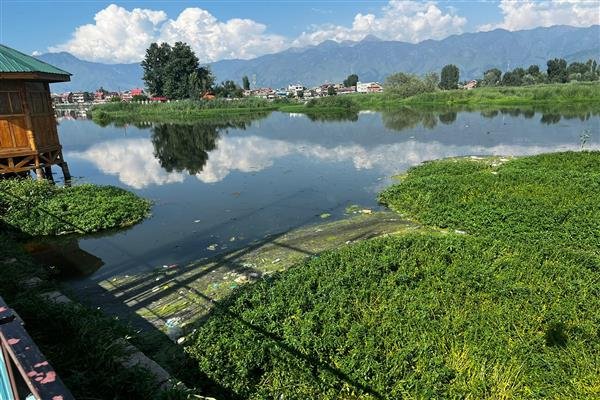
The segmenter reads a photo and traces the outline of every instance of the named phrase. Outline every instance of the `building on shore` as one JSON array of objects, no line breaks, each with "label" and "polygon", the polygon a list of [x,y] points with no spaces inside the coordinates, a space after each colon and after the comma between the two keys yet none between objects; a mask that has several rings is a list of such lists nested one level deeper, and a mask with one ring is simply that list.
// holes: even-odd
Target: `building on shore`
[{"label": "building on shore", "polygon": [[39,178],[52,179],[52,165],[57,165],[61,167],[66,182],[70,180],[69,170],[63,156],[58,134],[56,121],[49,88],[49,83],[70,81],[70,73],[57,68],[5,46],[0,45],[0,174],[26,174],[33,170]]},{"label": "building on shore", "polygon": [[380,83],[376,82],[370,82],[366,83],[358,82],[356,88],[356,92],[361,93],[379,93],[383,92],[383,87]]}]

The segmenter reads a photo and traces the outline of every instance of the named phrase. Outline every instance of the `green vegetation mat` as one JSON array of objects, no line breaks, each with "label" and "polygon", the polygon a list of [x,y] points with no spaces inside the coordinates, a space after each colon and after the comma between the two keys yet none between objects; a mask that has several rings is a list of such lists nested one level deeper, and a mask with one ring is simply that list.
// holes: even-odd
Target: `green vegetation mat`
[{"label": "green vegetation mat", "polygon": [[36,181],[29,179],[0,180],[0,220],[25,234],[34,235],[53,235],[71,233],[89,233],[112,228],[120,228],[130,226],[142,220],[150,213],[150,202],[122,189],[110,186],[100,186],[87,184],[70,187],[59,187],[45,181]]},{"label": "green vegetation mat", "polygon": [[497,158],[448,160],[430,163],[412,169],[400,183],[382,192],[380,199],[394,209],[431,226],[419,232],[373,239],[324,254],[288,270],[237,290],[234,295],[219,303],[193,336],[187,351],[197,359],[200,370],[243,398],[330,399],[531,398],[591,399],[600,397],[600,222],[600,152],[550,154],[511,160]]}]

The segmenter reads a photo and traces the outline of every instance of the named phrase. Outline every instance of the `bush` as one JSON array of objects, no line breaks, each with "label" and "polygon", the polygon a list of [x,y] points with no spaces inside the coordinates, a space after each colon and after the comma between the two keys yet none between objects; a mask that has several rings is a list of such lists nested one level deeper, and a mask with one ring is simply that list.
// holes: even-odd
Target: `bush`
[{"label": "bush", "polygon": [[70,187],[60,187],[53,185],[46,181],[36,181],[29,179],[9,179],[0,181],[0,220],[18,230],[30,235],[57,235],[69,233],[89,233],[107,229],[127,227],[140,221],[149,214],[150,202],[122,189],[110,186],[99,186],[87,184]]},{"label": "bush", "polygon": [[397,73],[387,77],[384,86],[385,93],[402,98],[410,97],[418,94],[434,92],[437,90],[438,78],[436,74],[428,74],[422,79],[415,75],[401,73]]}]

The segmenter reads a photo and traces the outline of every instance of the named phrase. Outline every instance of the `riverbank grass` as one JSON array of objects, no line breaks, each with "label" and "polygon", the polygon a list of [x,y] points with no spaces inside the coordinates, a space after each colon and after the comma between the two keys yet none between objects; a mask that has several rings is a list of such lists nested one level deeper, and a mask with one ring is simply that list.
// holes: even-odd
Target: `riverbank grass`
[{"label": "riverbank grass", "polygon": [[187,350],[197,361],[199,369],[243,398],[303,398],[386,399],[409,398],[593,398],[600,395],[600,344],[598,337],[600,318],[600,282],[597,274],[600,262],[600,209],[596,200],[600,194],[600,152],[550,154],[516,159],[463,159],[436,161],[411,169],[401,182],[382,192],[380,200],[401,213],[429,226],[420,231],[373,239],[322,254],[283,272],[239,289],[234,295],[221,302],[193,335]]},{"label": "riverbank grass", "polygon": [[0,181],[0,221],[10,226],[15,230],[28,235],[38,236],[43,235],[58,235],[70,233],[90,233],[102,230],[127,227],[135,224],[149,215],[151,203],[128,191],[115,187],[86,184],[69,187],[62,187],[54,185],[46,181],[36,181],[29,179],[9,179]]}]

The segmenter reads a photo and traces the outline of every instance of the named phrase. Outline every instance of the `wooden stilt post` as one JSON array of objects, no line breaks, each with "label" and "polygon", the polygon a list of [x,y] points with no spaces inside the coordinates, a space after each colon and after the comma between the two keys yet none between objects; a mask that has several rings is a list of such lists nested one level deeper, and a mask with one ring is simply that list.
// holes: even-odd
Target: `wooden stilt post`
[{"label": "wooden stilt post", "polygon": [[51,182],[54,182],[51,166],[49,165],[45,167],[44,166],[44,171],[46,179]]},{"label": "wooden stilt post", "polygon": [[34,164],[35,162],[35,171],[37,179],[40,180],[44,179],[44,174],[40,164],[39,156],[37,155],[36,154]]},{"label": "wooden stilt post", "polygon": [[63,161],[60,165],[61,169],[62,169],[65,185],[70,186],[71,182],[71,178],[70,171],[69,171],[67,163]]}]

